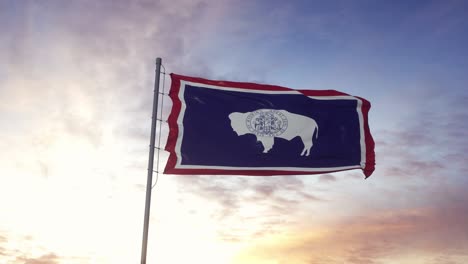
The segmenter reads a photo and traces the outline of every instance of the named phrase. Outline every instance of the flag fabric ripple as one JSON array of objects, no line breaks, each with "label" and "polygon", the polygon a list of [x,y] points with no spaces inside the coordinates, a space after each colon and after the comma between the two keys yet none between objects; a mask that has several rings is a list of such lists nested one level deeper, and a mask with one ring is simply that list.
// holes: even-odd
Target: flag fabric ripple
[{"label": "flag fabric ripple", "polygon": [[374,142],[369,129],[368,120],[370,102],[360,97],[353,96],[334,90],[295,90],[279,86],[239,82],[217,81],[179,75],[171,74],[172,83],[169,95],[173,103],[172,109],[168,119],[169,131],[166,149],[170,154],[164,173],[169,174],[182,174],[255,175],[260,176],[314,174],[356,169],[362,169],[367,179],[374,171],[375,163]]}]

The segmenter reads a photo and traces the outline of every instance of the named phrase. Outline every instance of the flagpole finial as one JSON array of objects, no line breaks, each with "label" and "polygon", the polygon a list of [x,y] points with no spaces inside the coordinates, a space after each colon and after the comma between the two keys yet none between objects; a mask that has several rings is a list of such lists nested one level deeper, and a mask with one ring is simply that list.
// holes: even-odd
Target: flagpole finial
[{"label": "flagpole finial", "polygon": [[156,60],[156,65],[160,65],[162,63],[162,59],[159,57],[157,57]]}]

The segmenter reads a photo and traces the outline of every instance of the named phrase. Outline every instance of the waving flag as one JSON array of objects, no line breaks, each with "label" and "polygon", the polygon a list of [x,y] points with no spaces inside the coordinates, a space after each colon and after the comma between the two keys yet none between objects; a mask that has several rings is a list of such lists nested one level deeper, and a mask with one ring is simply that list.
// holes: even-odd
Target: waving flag
[{"label": "waving flag", "polygon": [[261,176],[280,175],[314,174],[355,169],[362,169],[366,177],[370,176],[374,170],[375,161],[374,144],[368,125],[368,112],[371,104],[365,99],[332,90],[295,90],[278,86],[236,82],[217,81],[171,74],[172,81],[170,95],[173,105],[169,118],[169,133],[166,149],[170,154],[165,170],[165,174],[212,174],[257,175]]}]

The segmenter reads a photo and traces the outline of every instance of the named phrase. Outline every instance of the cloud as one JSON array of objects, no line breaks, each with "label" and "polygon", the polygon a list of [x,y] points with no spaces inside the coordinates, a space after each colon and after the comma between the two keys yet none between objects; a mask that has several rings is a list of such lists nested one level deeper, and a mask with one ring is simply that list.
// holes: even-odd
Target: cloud
[{"label": "cloud", "polygon": [[17,263],[32,264],[58,264],[59,262],[59,257],[53,253],[48,253],[50,254],[43,255],[37,258],[18,257],[16,260]]},{"label": "cloud", "polygon": [[[300,177],[291,176],[273,177],[218,176],[178,176],[174,178],[177,182],[180,196],[185,200],[191,200],[191,196],[199,197],[212,204],[218,205],[211,211],[219,226],[218,236],[225,241],[238,242],[260,237],[279,232],[284,224],[294,220],[295,214],[300,212],[301,205],[325,201],[309,191]],[[247,226],[241,223],[249,223]]]},{"label": "cloud", "polygon": [[0,256],[7,256],[7,250],[2,246],[8,242],[6,241],[8,241],[6,237],[0,235]]},{"label": "cloud", "polygon": [[[46,102],[58,100],[63,103],[49,105],[45,110],[56,105],[59,113],[71,108],[77,99],[82,99],[81,106],[99,107],[92,113],[98,120],[109,117],[109,111],[114,111],[117,104],[125,108],[137,107],[144,102],[146,112],[150,107],[151,96],[126,96],[130,95],[142,95],[152,88],[154,61],[155,56],[172,59],[163,63],[179,69],[189,55],[196,52],[193,46],[201,36],[209,35],[212,22],[224,13],[224,1],[208,4],[203,1],[174,1],[169,4],[159,1],[131,1],[96,2],[85,0],[65,4],[59,1],[29,2],[11,6],[7,9],[18,16],[8,16],[13,27],[8,30],[14,34],[2,36],[9,45],[2,48],[8,66],[9,74],[1,92],[16,100],[23,98],[32,108],[47,98]],[[178,34],[172,34],[176,28]]]},{"label": "cloud", "polygon": [[333,182],[337,180],[337,179],[334,175],[330,174],[324,174],[320,176],[319,179],[320,182]]},{"label": "cloud", "polygon": [[431,96],[423,101],[417,98],[409,98],[417,101],[418,107],[410,114],[401,118],[398,126],[374,132],[376,140],[377,164],[379,170],[386,176],[411,179],[421,178],[426,180],[430,178],[436,182],[442,179],[443,175],[461,175],[467,166],[461,161],[466,155],[468,140],[463,134],[468,130],[468,115],[466,115],[466,106],[462,99],[467,97],[467,93],[462,91],[454,92],[457,96],[441,94],[441,90],[434,90],[435,96]]},{"label": "cloud", "polygon": [[17,248],[14,246],[18,243],[25,245],[26,244],[35,244],[35,249],[40,251],[44,251],[42,247],[37,245],[30,236],[20,237],[8,237],[0,235],[0,260],[7,261],[4,263],[21,264],[54,264],[65,263],[60,260],[64,260],[54,253],[51,252],[39,255],[38,257],[31,256],[31,252],[26,252],[24,248]]},{"label": "cloud", "polygon": [[[322,227],[316,227],[302,228],[300,232],[284,235],[289,238],[283,242],[273,243],[261,242],[245,253],[250,256],[255,256],[260,260],[267,261],[303,263],[387,263],[387,261],[402,263],[414,263],[414,259],[426,260],[425,264],[434,259],[445,259],[449,264],[451,260],[461,259],[468,260],[468,229],[466,225],[468,218],[468,195],[461,188],[452,192],[457,194],[451,199],[440,198],[442,202],[436,202],[434,207],[429,206],[417,208],[382,210],[375,212],[370,211],[364,214],[358,214],[334,224],[328,224]],[[274,237],[269,239],[274,241]]]},{"label": "cloud", "polygon": [[[291,205],[311,201],[320,201],[322,200],[306,191],[305,185],[301,179],[295,176],[271,177],[250,177],[228,176],[214,176],[181,176],[176,178],[180,187],[180,192],[185,193],[188,191],[196,195],[204,197],[208,200],[215,201],[220,204],[222,208],[229,209],[228,212],[233,213],[239,208],[239,204],[248,202],[259,203],[266,201],[274,201],[276,206],[285,207],[291,209]],[[297,200],[291,199],[296,198]]]}]

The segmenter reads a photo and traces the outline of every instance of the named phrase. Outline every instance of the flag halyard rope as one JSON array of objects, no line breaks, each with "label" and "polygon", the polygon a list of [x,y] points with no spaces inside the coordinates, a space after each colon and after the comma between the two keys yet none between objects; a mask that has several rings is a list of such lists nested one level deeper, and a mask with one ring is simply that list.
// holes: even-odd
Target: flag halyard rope
[{"label": "flag halyard rope", "polygon": [[162,67],[164,71],[160,71],[163,75],[163,79],[162,92],[158,91],[155,91],[162,95],[161,100],[161,104],[158,110],[159,110],[159,117],[157,116],[155,117],[159,124],[158,137],[158,143],[157,147],[155,147],[157,150],[156,166],[156,170],[152,171],[156,174],[155,180],[151,188],[152,189],[155,187],[158,181],[159,177],[159,170],[160,156],[161,146],[161,142],[162,122],[167,123],[167,121],[162,119],[162,115],[164,104],[164,97],[169,94],[165,94],[165,82],[166,70],[162,63],[161,66]]}]

